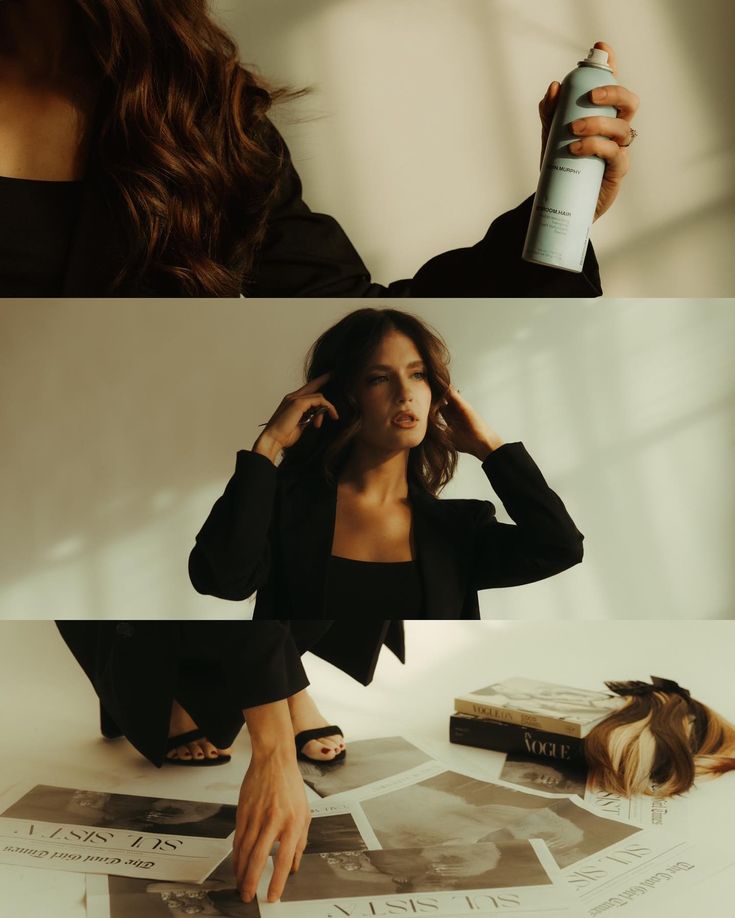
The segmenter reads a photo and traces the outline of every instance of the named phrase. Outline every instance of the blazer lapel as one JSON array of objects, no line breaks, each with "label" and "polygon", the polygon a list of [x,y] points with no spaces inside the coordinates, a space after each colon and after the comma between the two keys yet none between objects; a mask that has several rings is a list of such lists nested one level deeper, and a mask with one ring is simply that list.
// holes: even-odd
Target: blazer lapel
[{"label": "blazer lapel", "polygon": [[332,547],[336,510],[336,488],[325,481],[321,475],[313,475],[294,484],[284,496],[281,527],[284,569],[287,579],[291,614],[296,618],[306,618],[319,619],[324,617],[327,567]]},{"label": "blazer lapel", "polygon": [[461,617],[463,600],[462,589],[456,558],[457,546],[452,543],[449,533],[438,509],[440,504],[439,500],[423,492],[411,489],[411,499],[413,514],[414,538],[423,591],[427,619],[448,619]]}]

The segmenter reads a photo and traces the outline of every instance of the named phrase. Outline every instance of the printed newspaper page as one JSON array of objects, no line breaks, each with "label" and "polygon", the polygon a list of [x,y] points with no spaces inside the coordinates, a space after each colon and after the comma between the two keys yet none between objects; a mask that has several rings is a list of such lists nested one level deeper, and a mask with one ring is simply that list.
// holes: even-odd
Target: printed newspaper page
[{"label": "printed newspaper page", "polygon": [[98,873],[200,883],[229,852],[235,824],[236,807],[217,803],[156,798],[42,785],[12,789],[0,799],[0,863],[65,870],[81,873]]},{"label": "printed newspaper page", "polygon": [[304,856],[298,873],[290,877],[281,900],[276,903],[266,903],[266,892],[272,868],[263,875],[259,889],[262,918],[373,918],[392,915],[429,914],[442,918],[510,912],[519,918],[542,915],[546,918],[568,918],[580,915],[579,907],[563,882],[559,881],[558,872],[543,843],[521,840],[462,845],[447,844],[409,848],[358,851]]},{"label": "printed newspaper page", "polygon": [[503,782],[532,790],[561,795],[580,795],[593,811],[645,827],[665,827],[683,833],[687,827],[687,797],[661,798],[650,796],[636,796],[629,798],[610,792],[593,789],[588,784],[586,770],[578,768],[567,762],[541,759],[514,753],[508,753],[499,776]]},{"label": "printed newspaper page", "polygon": [[445,769],[431,774],[417,779],[415,774],[386,780],[381,787],[352,792],[349,797],[359,804],[383,849],[412,849],[445,845],[474,846],[508,840],[540,839],[545,843],[561,875],[590,916],[601,914],[614,903],[624,904],[642,895],[654,901],[664,897],[662,890],[692,883],[712,871],[711,859],[663,828],[645,828],[598,814],[578,798],[522,790],[497,782],[489,782]]},{"label": "printed newspaper page", "polygon": [[[257,901],[247,904],[242,902],[237,887],[231,853],[202,884],[111,876],[87,876],[87,918],[170,918],[172,910],[187,914],[234,916],[238,918],[258,918],[260,913]],[[346,852],[358,852],[378,844],[358,807],[356,815],[348,803],[328,802],[313,808],[306,855]]]},{"label": "printed newspaper page", "polygon": [[397,775],[408,773],[436,760],[403,737],[383,737],[374,739],[353,741],[349,744],[349,756],[337,762],[299,761],[299,767],[304,781],[318,797],[324,798],[346,793],[359,788],[364,788]]}]

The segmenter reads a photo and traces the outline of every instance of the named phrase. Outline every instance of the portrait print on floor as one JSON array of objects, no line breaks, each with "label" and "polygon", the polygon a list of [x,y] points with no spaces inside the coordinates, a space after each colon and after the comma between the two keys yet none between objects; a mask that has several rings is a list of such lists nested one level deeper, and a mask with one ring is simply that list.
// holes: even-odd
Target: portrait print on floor
[{"label": "portrait print on floor", "polygon": [[288,902],[305,900],[460,890],[495,889],[508,887],[545,885],[551,882],[534,849],[527,841],[488,843],[467,846],[457,845],[404,849],[359,851],[305,856],[299,871],[287,885],[281,901]]},{"label": "portrait print on floor", "polygon": [[306,784],[322,797],[345,792],[393,776],[430,761],[431,757],[402,737],[387,737],[350,742],[348,755],[343,761],[322,763],[299,761],[299,768]]},{"label": "portrait print on floor", "polygon": [[38,785],[0,814],[5,818],[107,828],[205,838],[226,838],[234,832],[236,807],[225,804],[149,797]]},{"label": "portrait print on floor", "polygon": [[243,902],[236,885],[231,857],[228,857],[203,884],[189,884],[111,876],[87,876],[86,883],[87,918],[171,918],[172,914],[208,916],[226,918],[259,918],[260,912],[257,899],[250,903]]},{"label": "portrait print on floor", "polygon": [[[238,890],[234,870],[233,855],[229,854],[201,884],[179,883],[113,876],[105,877],[91,876],[87,878],[87,918],[170,918],[171,911],[189,915],[222,916],[229,918],[258,918],[260,912],[257,899],[249,903],[244,903]],[[355,854],[367,847],[350,812],[330,814],[317,813],[310,824],[308,840],[305,851],[308,856],[349,851]]]},{"label": "portrait print on floor", "polygon": [[0,798],[0,864],[93,874],[106,874],[190,884],[203,882],[231,850],[236,808],[226,804],[141,796],[40,785],[30,787],[14,786]]},{"label": "portrait print on floor", "polygon": [[518,753],[507,753],[500,775],[502,781],[535,790],[565,795],[574,794],[584,798],[587,778],[586,771],[567,762],[556,760],[552,762],[533,757],[524,756]]},{"label": "portrait print on floor", "polygon": [[639,831],[637,827],[601,818],[577,806],[569,799],[558,800],[536,796],[447,771],[418,783],[362,801],[361,805],[376,835],[384,847],[399,848],[446,844],[470,845],[490,841],[538,838],[546,843],[559,868],[567,867]]}]

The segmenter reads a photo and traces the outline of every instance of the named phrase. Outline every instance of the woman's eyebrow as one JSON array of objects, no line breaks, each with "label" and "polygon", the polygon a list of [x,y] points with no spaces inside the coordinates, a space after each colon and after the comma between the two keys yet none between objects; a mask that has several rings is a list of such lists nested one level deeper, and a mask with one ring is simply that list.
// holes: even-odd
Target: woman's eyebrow
[{"label": "woman's eyebrow", "polygon": [[[366,367],[366,371],[378,370],[389,371],[395,368],[391,366],[380,364],[374,364]],[[424,360],[415,360],[406,365],[407,369],[424,366]]]}]

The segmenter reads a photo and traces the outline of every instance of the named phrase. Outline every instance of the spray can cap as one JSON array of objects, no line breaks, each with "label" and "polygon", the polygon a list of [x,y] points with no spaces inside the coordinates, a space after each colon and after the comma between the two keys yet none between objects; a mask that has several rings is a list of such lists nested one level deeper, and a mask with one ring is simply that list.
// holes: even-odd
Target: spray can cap
[{"label": "spray can cap", "polygon": [[584,65],[600,67],[605,69],[612,70],[608,62],[608,52],[598,48],[593,47],[590,50],[585,60],[579,62],[580,66]]}]

